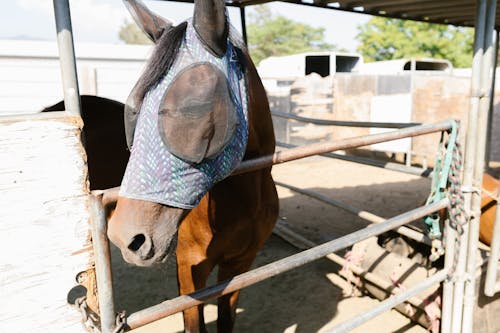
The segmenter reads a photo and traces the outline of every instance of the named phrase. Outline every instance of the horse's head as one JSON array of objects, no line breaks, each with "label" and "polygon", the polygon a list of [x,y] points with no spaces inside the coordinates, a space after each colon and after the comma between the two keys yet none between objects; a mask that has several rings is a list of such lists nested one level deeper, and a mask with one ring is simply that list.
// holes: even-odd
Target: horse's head
[{"label": "horse's head", "polygon": [[108,235],[112,242],[120,248],[126,261],[143,266],[162,261],[175,247],[177,230],[179,225],[190,209],[194,208],[213,185],[229,175],[243,158],[248,135],[248,122],[245,83],[241,61],[240,50],[230,36],[223,0],[196,0],[193,19],[175,26],[151,12],[139,1],[124,1],[140,27],[157,44],[144,72],[130,95],[125,108],[125,121],[128,143],[131,148],[131,154],[123,180],[115,212],[109,222]]}]

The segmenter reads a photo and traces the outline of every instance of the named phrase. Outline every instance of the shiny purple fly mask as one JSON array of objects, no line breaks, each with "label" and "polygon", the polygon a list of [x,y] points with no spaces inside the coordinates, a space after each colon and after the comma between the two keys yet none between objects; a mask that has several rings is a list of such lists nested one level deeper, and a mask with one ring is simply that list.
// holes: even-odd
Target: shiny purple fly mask
[{"label": "shiny purple fly mask", "polygon": [[244,156],[248,135],[248,122],[246,89],[244,77],[234,46],[228,38],[226,55],[218,57],[211,52],[200,39],[189,19],[184,37],[176,58],[169,70],[154,88],[147,92],[141,105],[134,132],[130,158],[120,189],[120,196],[159,203],[185,209],[194,208],[215,183],[227,177],[239,164]]}]

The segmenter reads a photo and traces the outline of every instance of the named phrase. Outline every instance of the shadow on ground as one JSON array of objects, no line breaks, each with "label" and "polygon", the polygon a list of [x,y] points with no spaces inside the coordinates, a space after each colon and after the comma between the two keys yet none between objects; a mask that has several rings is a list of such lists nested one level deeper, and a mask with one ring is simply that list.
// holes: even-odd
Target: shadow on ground
[{"label": "shadow on ground", "polygon": [[[326,274],[338,272],[339,267],[327,259],[322,259],[244,289],[240,298],[239,307],[243,310],[237,317],[235,332],[316,332],[329,323],[337,315],[338,303],[342,298],[342,291],[327,278]],[[126,309],[128,313],[156,304],[166,299],[177,296],[177,283],[173,258],[165,265],[148,269],[130,266],[124,263],[117,248],[113,248],[112,253],[114,281],[117,310]],[[305,236],[319,243],[335,238],[364,227],[366,223],[362,220],[337,208],[328,206],[315,200],[296,193],[286,193],[280,188],[281,202],[280,216],[285,217],[290,225]],[[410,181],[338,188],[314,188],[310,189],[336,199],[345,201],[356,207],[363,208],[383,217],[391,217],[418,206],[425,198],[429,190],[429,179],[416,179]],[[258,267],[298,252],[298,250],[276,236],[272,236],[258,255],[254,267]],[[216,331],[215,321],[207,325],[210,332]],[[398,332],[408,330],[405,326],[393,331]],[[359,310],[353,309],[352,316]],[[210,285],[215,282],[212,276]]]}]

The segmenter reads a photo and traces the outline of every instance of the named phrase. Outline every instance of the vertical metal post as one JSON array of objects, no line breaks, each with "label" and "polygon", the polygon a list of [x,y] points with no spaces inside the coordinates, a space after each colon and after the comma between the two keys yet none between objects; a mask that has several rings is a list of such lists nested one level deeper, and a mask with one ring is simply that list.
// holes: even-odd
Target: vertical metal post
[{"label": "vertical metal post", "polygon": [[240,8],[240,16],[241,20],[242,32],[243,39],[246,45],[248,45],[247,35],[246,22],[246,18],[245,7],[243,6],[241,7]]},{"label": "vertical metal post", "polygon": [[114,306],[110,252],[109,242],[107,236],[107,223],[105,213],[102,202],[102,194],[90,196],[92,242],[94,249],[94,253],[97,287],[100,312],[101,330],[102,333],[110,333],[114,331],[116,318]]},{"label": "vertical metal post", "polygon": [[[453,281],[449,278],[443,281],[442,303],[441,316],[441,332],[451,332],[452,315],[453,295]],[[454,229],[450,227],[450,223],[449,219],[446,219],[444,228],[445,242],[446,246],[445,250],[444,267],[446,271],[451,272],[455,258],[456,237],[458,236]]]},{"label": "vertical metal post", "polygon": [[491,156],[491,145],[492,129],[493,123],[495,95],[496,75],[496,71],[498,59],[499,40],[500,32],[497,28],[495,35],[494,51],[493,62],[493,69],[491,85],[490,94],[490,101],[488,117],[488,123],[486,144],[485,163],[486,169],[488,169]]},{"label": "vertical metal post", "polygon": [[65,107],[66,111],[73,115],[77,116],[81,115],[81,108],[77,74],[71,21],[69,4],[68,0],[53,0],[54,9],[56,24],[58,44],[64,96]]},{"label": "vertical metal post", "polygon": [[493,53],[493,35],[496,13],[496,0],[487,0],[485,8],[485,24],[482,41],[483,53],[483,57],[480,68],[481,72],[479,91],[478,115],[475,143],[475,160],[473,173],[473,177],[471,185],[476,188],[471,194],[471,203],[470,207],[471,219],[469,226],[467,257],[467,264],[463,315],[462,324],[462,333],[468,333],[473,331],[473,316],[476,299],[476,271],[477,267],[476,260],[478,248],[479,229],[479,225],[481,213],[481,192],[483,175],[485,167],[485,157],[488,116],[488,111],[490,103],[490,94],[492,73]]},{"label": "vertical metal post", "polygon": [[[415,89],[414,81],[416,70],[416,59],[411,59],[410,64],[410,116],[413,117],[413,112],[414,106],[413,108],[414,87]],[[410,143],[409,145],[409,149],[406,153],[405,164],[407,167],[411,167],[412,163],[412,150],[413,138],[409,138]]]},{"label": "vertical metal post", "polygon": [[487,269],[484,292],[486,296],[492,297],[496,292],[500,291],[500,282],[497,281],[498,277],[497,274],[498,266],[498,262],[500,258],[500,193],[497,198],[495,218],[489,259]]},{"label": "vertical metal post", "polygon": [[[474,42],[474,53],[472,63],[471,94],[470,107],[468,117],[464,163],[463,183],[464,188],[473,189],[473,176],[476,154],[475,155],[478,125],[478,115],[480,91],[481,68],[483,57],[483,45],[486,16],[486,0],[478,0],[476,3],[476,12]],[[451,333],[460,333],[462,328],[462,321],[464,292],[467,248],[467,242],[469,233],[470,223],[464,224],[463,235],[459,235],[460,241],[456,269],[454,276],[454,283]],[[472,191],[465,192],[465,207],[470,213]]]}]

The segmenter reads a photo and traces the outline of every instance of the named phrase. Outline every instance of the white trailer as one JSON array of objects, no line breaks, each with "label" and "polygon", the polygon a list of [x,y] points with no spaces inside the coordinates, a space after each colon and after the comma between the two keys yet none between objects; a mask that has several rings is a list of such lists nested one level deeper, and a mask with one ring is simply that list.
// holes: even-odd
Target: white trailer
[{"label": "white trailer", "polygon": [[331,76],[336,73],[342,73],[359,72],[363,64],[363,59],[361,55],[354,53],[328,52],[307,52],[293,55],[274,57],[270,57],[261,61],[257,68],[265,87],[269,91],[275,91],[280,89],[280,87],[288,88],[296,79],[304,77],[312,73],[316,73],[323,77]]}]

